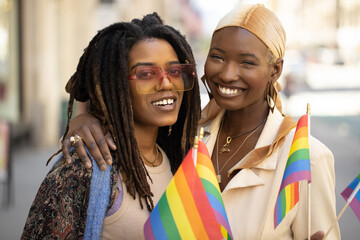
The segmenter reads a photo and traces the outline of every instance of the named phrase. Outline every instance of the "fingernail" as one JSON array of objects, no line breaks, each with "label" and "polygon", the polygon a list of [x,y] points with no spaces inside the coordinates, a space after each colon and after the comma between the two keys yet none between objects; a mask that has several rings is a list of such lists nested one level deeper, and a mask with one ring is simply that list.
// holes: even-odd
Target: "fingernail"
[{"label": "fingernail", "polygon": [[112,143],[112,149],[114,150],[118,149],[117,148],[115,143]]},{"label": "fingernail", "polygon": [[108,165],[111,165],[112,163],[112,161],[109,157],[106,161]]},{"label": "fingernail", "polygon": [[86,162],[85,165],[85,167],[89,169],[90,167],[91,169],[91,164],[88,162]]},{"label": "fingernail", "polygon": [[107,167],[106,166],[105,164],[102,164],[100,168],[102,171],[105,171]]}]

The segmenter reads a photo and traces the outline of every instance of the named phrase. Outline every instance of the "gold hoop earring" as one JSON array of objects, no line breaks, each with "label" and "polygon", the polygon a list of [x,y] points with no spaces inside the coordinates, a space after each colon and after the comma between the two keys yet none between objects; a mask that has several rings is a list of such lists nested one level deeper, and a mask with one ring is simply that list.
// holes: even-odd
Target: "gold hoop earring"
[{"label": "gold hoop earring", "polygon": [[205,87],[209,97],[211,100],[213,97],[213,96],[207,83],[205,75],[204,74],[201,78],[202,81]]},{"label": "gold hoop earring", "polygon": [[276,100],[278,96],[278,92],[273,83],[269,82],[268,83],[266,93],[266,100],[269,106],[272,113],[273,113],[274,109],[276,105]]}]

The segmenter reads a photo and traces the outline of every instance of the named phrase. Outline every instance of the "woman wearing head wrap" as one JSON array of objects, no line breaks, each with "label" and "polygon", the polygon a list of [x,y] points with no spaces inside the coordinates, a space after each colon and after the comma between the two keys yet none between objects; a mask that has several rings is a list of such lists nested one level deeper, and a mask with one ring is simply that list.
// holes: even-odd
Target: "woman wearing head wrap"
[{"label": "woman wearing head wrap", "polygon": [[[286,38],[285,32],[277,16],[261,4],[248,6],[241,6],[236,8],[221,19],[213,34],[210,48],[205,65],[205,75],[203,79],[207,85],[212,99],[203,111],[200,126],[205,128],[204,140],[210,152],[218,178],[233,235],[237,239],[307,239],[308,230],[307,181],[301,181],[299,185],[299,201],[275,229],[274,226],[274,210],[294,134],[295,122],[289,117],[285,117],[281,111],[281,103],[277,93],[279,86],[277,82],[282,72]],[[319,230],[327,230],[336,218],[334,159],[330,150],[315,138],[310,137],[311,171],[311,229],[314,233]],[[328,239],[340,239],[338,225]]]},{"label": "woman wearing head wrap", "polygon": [[[210,152],[221,189],[224,202],[234,239],[305,239],[308,235],[307,181],[301,181],[299,188],[299,201],[276,228],[274,228],[274,209],[293,137],[296,122],[281,112],[281,103],[277,93],[281,86],[277,82],[282,72],[286,38],[285,32],[277,16],[261,4],[247,6],[239,6],[222,18],[214,31],[210,48],[205,65],[205,75],[202,79],[207,86],[211,100],[202,112],[200,124],[205,130],[204,140]],[[328,229],[336,217],[335,202],[335,191],[334,159],[330,150],[315,138],[310,137],[311,169],[312,173],[311,216],[311,228],[313,232]],[[338,225],[332,231],[328,239],[339,239],[340,235]],[[97,135],[98,130],[94,132],[95,139],[104,139],[103,134]],[[314,234],[313,239],[322,239],[322,234]],[[89,143],[95,141],[92,137],[84,142]],[[79,129],[74,128],[74,132],[82,133]]]},{"label": "woman wearing head wrap", "polygon": [[[41,185],[30,210],[21,239],[101,239],[144,239],[142,228],[152,209],[159,199],[193,143],[200,114],[200,100],[199,89],[196,79],[195,63],[191,49],[184,37],[172,27],[164,25],[157,13],[146,15],[142,20],[136,18],[131,22],[116,23],[101,30],[90,42],[79,61],[76,71],[66,85],[66,89],[70,96],[68,107],[68,130],[74,101],[89,101],[89,111],[100,120],[114,139],[117,150],[112,152],[113,164],[104,171],[100,171],[95,163],[92,171],[85,168],[81,161],[75,161],[71,167],[66,166],[61,156]],[[81,136],[74,136],[75,147],[81,142]],[[78,158],[76,154],[72,154],[73,159]]]}]

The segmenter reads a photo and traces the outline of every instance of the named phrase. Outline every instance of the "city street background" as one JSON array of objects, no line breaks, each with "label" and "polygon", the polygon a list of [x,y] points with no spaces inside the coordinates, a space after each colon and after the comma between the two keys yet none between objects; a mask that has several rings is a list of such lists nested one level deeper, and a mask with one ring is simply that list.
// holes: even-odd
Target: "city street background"
[{"label": "city street background", "polygon": [[[219,0],[65,0],[58,1],[43,0],[0,0],[0,123],[11,123],[11,148],[12,192],[8,197],[6,185],[3,178],[6,167],[4,163],[6,137],[0,125],[0,240],[8,240],[19,239],[31,204],[41,182],[52,164],[45,166],[46,161],[58,148],[58,142],[65,128],[68,96],[63,87],[75,70],[80,56],[90,40],[99,29],[118,21],[128,21],[156,11],[166,23],[181,31],[186,37],[193,49],[196,60],[199,78],[203,75],[203,70],[212,32],[220,18],[237,4],[244,3],[262,3],[276,13],[283,24],[287,34],[287,43],[282,77],[278,80],[282,86],[283,112],[297,120],[299,116],[305,114],[307,102],[311,104],[311,134],[325,144],[334,154],[335,160],[337,210],[338,214],[346,203],[339,193],[360,173],[360,0],[225,0],[219,5]],[[360,239],[360,223],[349,207],[339,221],[342,239],[347,240]],[[203,108],[208,100],[204,86],[200,83]]]}]

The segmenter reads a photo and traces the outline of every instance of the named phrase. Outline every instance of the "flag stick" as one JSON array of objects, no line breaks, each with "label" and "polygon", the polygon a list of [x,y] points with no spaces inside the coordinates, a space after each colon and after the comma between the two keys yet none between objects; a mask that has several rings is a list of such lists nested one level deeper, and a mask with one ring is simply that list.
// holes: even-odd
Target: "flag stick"
[{"label": "flag stick", "polygon": [[204,135],[204,129],[202,126],[199,131],[199,140],[202,140]]},{"label": "flag stick", "polygon": [[198,145],[198,141],[202,139],[204,134],[204,129],[205,128],[201,127],[199,133],[199,137],[196,136],[194,142],[193,150],[192,155],[194,163],[195,167],[197,163],[197,153]]},{"label": "flag stick", "polygon": [[[310,240],[311,232],[311,182],[308,182],[308,239]],[[307,103],[307,107],[308,125],[308,132],[309,146],[310,144],[310,116],[311,112],[310,105],[311,104]],[[309,148],[310,150],[310,145]],[[310,163],[311,165],[311,162]]]},{"label": "flag stick", "polygon": [[197,163],[197,157],[198,141],[198,136],[196,136],[194,142],[193,148],[192,155],[194,163],[195,167]]},{"label": "flag stick", "polygon": [[353,199],[356,195],[360,188],[360,182],[359,182],[354,190],[350,196],[347,200],[347,201],[345,205],[339,214],[336,219],[332,224],[326,233],[323,239],[323,240],[327,239],[326,238],[329,234],[332,229],[339,220],[349,205],[352,201]]}]

